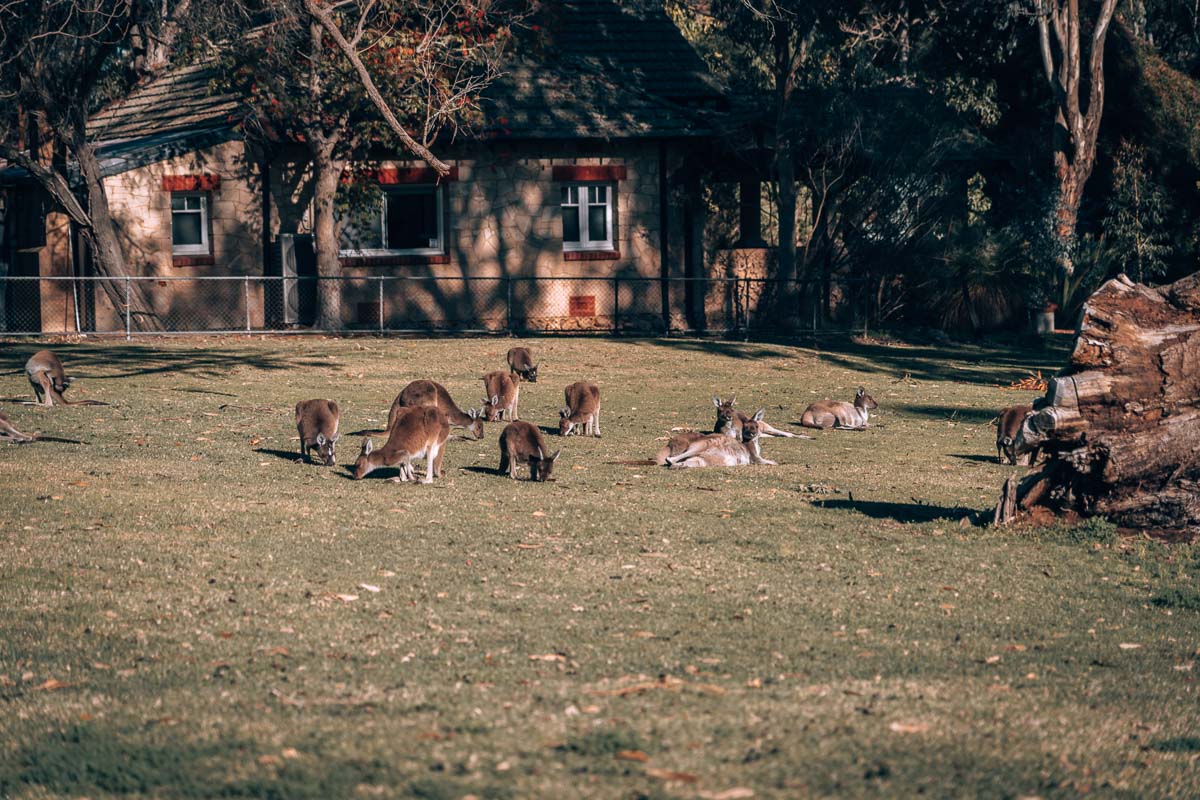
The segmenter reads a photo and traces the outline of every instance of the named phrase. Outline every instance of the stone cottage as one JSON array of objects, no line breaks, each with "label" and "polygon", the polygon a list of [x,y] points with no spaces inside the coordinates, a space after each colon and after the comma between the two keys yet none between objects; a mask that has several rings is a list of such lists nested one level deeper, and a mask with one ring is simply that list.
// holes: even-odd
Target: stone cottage
[{"label": "stone cottage", "polygon": [[[660,8],[636,11],[612,0],[568,0],[562,4],[553,48],[538,61],[517,57],[490,91],[484,137],[437,150],[452,172],[441,179],[421,162],[397,160],[372,164],[366,173],[382,189],[379,204],[342,221],[342,323],[347,329],[534,329],[687,327],[704,305],[685,278],[703,277],[701,181],[713,150],[712,118],[725,104],[720,90],[690,46]],[[256,330],[310,324],[314,275],[305,164],[286,153],[267,158],[237,130],[239,98],[210,92],[212,73],[203,64],[174,70],[94,116],[89,125],[100,147],[108,199],[135,275],[156,278],[146,294],[168,330]],[[9,330],[20,303],[37,302],[40,331],[121,330],[121,311],[85,281],[42,282],[38,297],[8,298]],[[66,216],[49,208],[40,247],[22,247],[16,231],[7,237],[9,274],[68,277],[90,274]],[[8,194],[10,209],[33,197],[16,189]]]}]

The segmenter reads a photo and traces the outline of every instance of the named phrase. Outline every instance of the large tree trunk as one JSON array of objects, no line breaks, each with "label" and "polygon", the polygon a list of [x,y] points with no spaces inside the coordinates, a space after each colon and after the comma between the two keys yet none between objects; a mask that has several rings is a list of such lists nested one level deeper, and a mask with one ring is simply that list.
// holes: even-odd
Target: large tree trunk
[{"label": "large tree trunk", "polygon": [[313,214],[313,229],[318,280],[317,291],[317,311],[316,328],[329,331],[340,330],[343,326],[341,314],[341,272],[334,202],[344,165],[342,161],[331,158],[336,143],[326,140],[313,145],[311,152],[314,175]]},{"label": "large tree trunk", "polygon": [[1026,419],[1015,445],[1020,453],[1042,448],[1050,455],[1044,468],[1024,478],[1017,491],[1016,514],[998,509],[998,521],[1004,522],[1038,506],[1105,516],[1123,527],[1200,533],[1200,271],[1167,287],[1153,288],[1134,283],[1123,275],[1106,283],[1086,303],[1070,363],[1051,384],[1039,410]]}]

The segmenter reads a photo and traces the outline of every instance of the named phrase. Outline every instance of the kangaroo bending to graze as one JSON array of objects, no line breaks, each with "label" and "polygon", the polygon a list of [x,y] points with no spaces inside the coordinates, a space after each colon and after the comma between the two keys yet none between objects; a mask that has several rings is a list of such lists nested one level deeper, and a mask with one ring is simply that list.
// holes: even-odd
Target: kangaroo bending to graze
[{"label": "kangaroo bending to graze", "polygon": [[507,354],[507,362],[510,368],[510,372],[524,381],[532,383],[537,382],[538,372],[538,364],[534,363],[530,350],[525,347],[512,347]]},{"label": "kangaroo bending to graze", "polygon": [[36,353],[27,360],[25,367],[26,375],[34,391],[37,405],[51,406],[56,405],[108,405],[102,402],[94,400],[68,401],[62,395],[75,379],[66,375],[62,363],[54,353],[47,349]]},{"label": "kangaroo bending to graze", "polygon": [[426,467],[422,483],[431,483],[436,475],[440,475],[444,444],[448,439],[450,427],[447,415],[431,405],[400,409],[390,429],[387,442],[379,449],[375,449],[371,437],[365,439],[353,469],[353,478],[357,481],[379,467],[398,467],[401,472],[396,481],[413,481],[415,477],[412,461],[423,457],[426,461]]},{"label": "kangaroo bending to graze", "polygon": [[465,428],[476,439],[483,439],[483,412],[470,407],[466,413],[457,406],[443,385],[430,380],[416,380],[404,387],[394,401],[389,411],[387,428],[389,432],[400,409],[421,406],[433,406],[446,415],[452,427]]},{"label": "kangaroo bending to graze", "polygon": [[24,433],[18,430],[4,414],[0,412],[0,441],[5,441],[15,443],[24,443],[35,440],[37,436]]},{"label": "kangaroo bending to graze", "polygon": [[320,461],[326,466],[334,466],[336,462],[336,444],[340,437],[338,430],[340,419],[340,411],[335,401],[323,399],[313,399],[298,402],[295,408],[296,425],[300,439],[300,453],[302,459],[310,460],[310,451],[315,448]]},{"label": "kangaroo bending to graze", "polygon": [[805,427],[825,430],[831,428],[854,430],[865,430],[868,426],[869,411],[878,408],[877,402],[860,386],[856,392],[854,402],[823,400],[812,403],[803,413],[800,424]]},{"label": "kangaroo bending to graze", "polygon": [[1019,433],[1026,418],[1035,412],[1032,405],[1018,405],[1004,408],[998,417],[996,443],[998,462],[1004,465],[1006,457],[1009,464],[1016,465],[1029,465],[1035,463],[1039,454],[1037,450],[1017,455],[1015,444]]},{"label": "kangaroo bending to graze", "polygon": [[482,409],[487,421],[499,421],[503,419],[518,420],[519,383],[512,378],[510,374],[502,371],[494,371],[483,376],[485,391],[485,396]]},{"label": "kangaroo bending to graze", "polygon": [[560,410],[559,434],[564,436],[571,435],[577,426],[582,428],[583,435],[600,437],[600,390],[595,384],[587,382],[576,382],[567,386],[564,390],[565,407]]},{"label": "kangaroo bending to graze", "polygon": [[[717,417],[713,433],[722,433],[732,438],[740,440],[743,425],[750,417],[743,412],[735,409],[736,397],[732,396],[724,402],[717,396],[713,396],[712,400],[717,412]],[[807,435],[794,433],[777,429],[763,421],[759,421],[758,425],[761,436],[812,439]]]},{"label": "kangaroo bending to graze", "polygon": [[765,411],[761,408],[754,416],[746,420],[742,426],[740,439],[735,439],[723,433],[716,433],[703,435],[693,441],[679,454],[666,457],[666,463],[669,468],[697,468],[717,466],[740,466],[752,464],[773,465],[777,463],[762,457],[759,442],[761,432],[759,426]]},{"label": "kangaroo bending to graze", "polygon": [[517,479],[517,467],[522,464],[528,464],[531,481],[541,482],[549,479],[554,465],[561,453],[561,448],[548,457],[546,454],[547,448],[541,432],[536,426],[524,421],[514,421],[505,427],[499,439],[500,451],[499,472],[508,474],[511,479]]}]

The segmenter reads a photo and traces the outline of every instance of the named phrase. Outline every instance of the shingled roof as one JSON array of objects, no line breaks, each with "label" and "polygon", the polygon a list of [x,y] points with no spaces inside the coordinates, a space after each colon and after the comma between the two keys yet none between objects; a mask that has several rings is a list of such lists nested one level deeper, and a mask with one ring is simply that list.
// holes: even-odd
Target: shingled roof
[{"label": "shingled roof", "polygon": [[[701,60],[655,0],[561,0],[542,19],[546,26],[534,36],[536,47],[518,47],[501,78],[491,86],[484,97],[485,131],[490,139],[606,139],[704,136],[710,131],[696,110],[712,106],[721,99],[721,90]],[[238,95],[214,91],[216,69],[210,62],[177,68],[134,90],[129,96],[94,115],[89,122],[89,134],[98,144],[104,174],[113,174],[236,137],[236,124],[248,112]]]}]

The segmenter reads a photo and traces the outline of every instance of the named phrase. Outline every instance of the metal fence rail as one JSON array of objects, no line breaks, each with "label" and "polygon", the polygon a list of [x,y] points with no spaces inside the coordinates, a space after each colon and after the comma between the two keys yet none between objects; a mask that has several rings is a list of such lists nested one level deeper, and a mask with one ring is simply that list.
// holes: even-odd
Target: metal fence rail
[{"label": "metal fence rail", "polygon": [[[811,285],[802,282],[745,278],[666,279],[613,276],[579,277],[483,277],[345,276],[332,278],[240,276],[201,277],[181,276],[111,278],[93,277],[9,277],[0,278],[0,335],[81,334],[124,335],[247,333],[436,333],[738,333],[792,327],[819,329]],[[337,308],[331,324],[320,325],[321,297]]]}]

